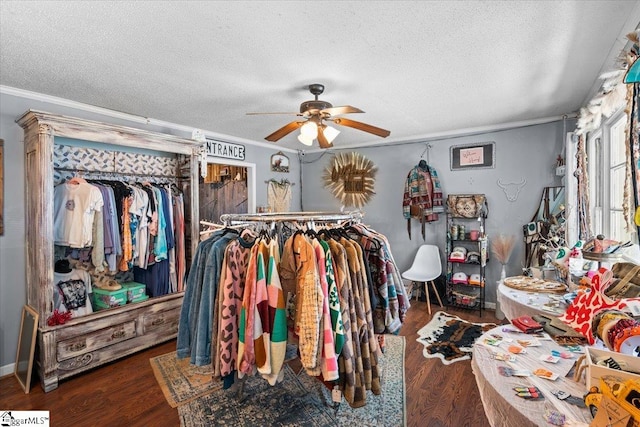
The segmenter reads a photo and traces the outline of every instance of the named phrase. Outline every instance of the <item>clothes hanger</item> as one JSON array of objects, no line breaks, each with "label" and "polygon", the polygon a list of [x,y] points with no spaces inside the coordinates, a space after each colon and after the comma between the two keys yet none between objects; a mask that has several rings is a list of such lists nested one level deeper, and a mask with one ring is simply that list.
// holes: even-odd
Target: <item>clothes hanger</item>
[{"label": "clothes hanger", "polygon": [[[432,148],[431,144],[427,143],[425,149],[422,153],[420,157],[421,159],[418,164],[418,167],[423,170],[427,169],[429,165],[429,152],[430,148]],[[423,158],[426,152],[427,156],[426,162]]]}]

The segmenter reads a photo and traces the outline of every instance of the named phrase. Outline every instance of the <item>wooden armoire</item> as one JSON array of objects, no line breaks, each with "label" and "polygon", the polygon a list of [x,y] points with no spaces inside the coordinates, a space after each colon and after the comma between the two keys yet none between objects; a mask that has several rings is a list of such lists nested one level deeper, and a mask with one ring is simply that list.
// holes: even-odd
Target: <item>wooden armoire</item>
[{"label": "wooden armoire", "polygon": [[[176,337],[184,291],[148,299],[143,302],[102,310],[89,315],[72,319],[62,325],[48,326],[47,320],[53,313],[54,271],[54,187],[66,174],[83,173],[88,179],[92,173],[139,180],[156,175],[155,167],[161,169],[160,175],[172,178],[184,189],[185,209],[185,236],[188,265],[198,243],[198,164],[199,144],[189,139],[127,127],[30,110],[15,121],[24,129],[26,205],[26,269],[27,303],[39,313],[36,365],[43,389],[49,392],[57,387],[60,380]],[[62,159],[57,155],[61,150],[73,154]]]}]

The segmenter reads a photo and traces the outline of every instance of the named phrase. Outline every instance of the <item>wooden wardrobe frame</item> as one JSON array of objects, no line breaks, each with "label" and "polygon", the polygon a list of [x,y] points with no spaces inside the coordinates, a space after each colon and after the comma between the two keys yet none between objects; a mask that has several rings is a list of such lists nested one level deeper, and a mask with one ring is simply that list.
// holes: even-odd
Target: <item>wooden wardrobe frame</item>
[{"label": "wooden wardrobe frame", "polygon": [[189,139],[122,126],[29,110],[15,121],[24,129],[26,206],[26,269],[27,303],[39,313],[37,367],[43,389],[48,392],[58,387],[58,381],[176,337],[184,292],[166,295],[135,304],[129,304],[73,319],[62,325],[48,326],[47,320],[53,312],[54,270],[54,232],[53,228],[54,204],[54,172],[53,157],[56,136],[108,144],[110,149],[132,147],[185,156],[188,170],[175,171],[190,181],[189,206],[185,205],[185,220],[189,221],[186,239],[190,238],[190,246],[186,248],[193,256],[198,243],[199,220],[198,193],[199,143]]}]

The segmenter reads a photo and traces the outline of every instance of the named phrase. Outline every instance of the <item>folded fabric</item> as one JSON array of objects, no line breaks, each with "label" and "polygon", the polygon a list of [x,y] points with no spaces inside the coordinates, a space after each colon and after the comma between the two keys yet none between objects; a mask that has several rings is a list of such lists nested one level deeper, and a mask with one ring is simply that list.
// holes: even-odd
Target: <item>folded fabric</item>
[{"label": "folded fabric", "polygon": [[522,331],[529,334],[534,333],[543,332],[543,326],[539,323],[534,320],[531,316],[525,315],[526,316],[521,316],[517,318],[512,319],[511,323]]}]

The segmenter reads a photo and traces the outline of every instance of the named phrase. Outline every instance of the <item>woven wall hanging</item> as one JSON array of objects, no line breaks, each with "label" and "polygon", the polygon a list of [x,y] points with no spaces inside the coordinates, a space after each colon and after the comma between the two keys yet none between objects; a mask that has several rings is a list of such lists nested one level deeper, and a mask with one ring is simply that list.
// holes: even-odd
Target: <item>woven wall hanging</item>
[{"label": "woven wall hanging", "polygon": [[377,169],[373,163],[360,154],[355,152],[349,153],[341,153],[334,155],[324,173],[323,178],[325,185],[341,203],[345,207],[352,206],[358,208],[362,207],[369,202],[372,197],[375,193],[374,188],[375,176]]}]

